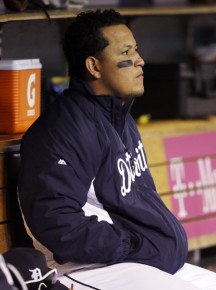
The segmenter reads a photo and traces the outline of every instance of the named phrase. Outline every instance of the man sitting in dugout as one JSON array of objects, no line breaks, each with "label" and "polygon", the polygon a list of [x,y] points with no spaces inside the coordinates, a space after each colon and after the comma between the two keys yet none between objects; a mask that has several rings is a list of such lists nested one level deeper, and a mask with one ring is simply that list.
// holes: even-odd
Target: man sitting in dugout
[{"label": "man sitting in dugout", "polygon": [[173,274],[183,267],[187,259],[188,249],[186,233],[181,224],[168,209],[157,193],[148,165],[144,148],[135,122],[129,112],[135,99],[144,93],[144,76],[143,71],[144,61],[138,51],[137,44],[132,33],[119,13],[112,9],[103,11],[99,10],[79,14],[66,31],[63,46],[69,69],[70,81],[69,88],[58,98],[41,115],[25,134],[21,145],[21,165],[18,190],[21,207],[30,234],[33,239],[35,247],[45,254],[49,266],[57,266],[63,273],[84,268],[94,268],[116,264],[130,262],[152,266],[165,272]]}]

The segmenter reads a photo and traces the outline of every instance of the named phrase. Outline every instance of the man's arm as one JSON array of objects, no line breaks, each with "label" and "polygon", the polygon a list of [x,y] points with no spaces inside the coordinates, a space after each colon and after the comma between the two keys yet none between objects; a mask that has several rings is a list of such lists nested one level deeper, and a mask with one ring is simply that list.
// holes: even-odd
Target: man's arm
[{"label": "man's arm", "polygon": [[[131,243],[131,238],[129,233],[118,227],[105,221],[98,221],[97,216],[85,216],[83,208],[87,200],[87,196],[94,174],[93,162],[87,159],[92,157],[85,156],[85,151],[81,155],[83,159],[78,161],[73,153],[74,157],[74,162],[69,161],[67,156],[60,157],[51,149],[47,151],[45,147],[34,156],[32,146],[31,149],[26,149],[22,155],[22,165],[19,186],[19,193],[21,205],[26,221],[34,237],[45,246],[52,251],[57,262],[62,263],[68,262],[89,263],[114,263],[123,261],[130,251]],[[95,161],[96,156],[92,156]]]}]

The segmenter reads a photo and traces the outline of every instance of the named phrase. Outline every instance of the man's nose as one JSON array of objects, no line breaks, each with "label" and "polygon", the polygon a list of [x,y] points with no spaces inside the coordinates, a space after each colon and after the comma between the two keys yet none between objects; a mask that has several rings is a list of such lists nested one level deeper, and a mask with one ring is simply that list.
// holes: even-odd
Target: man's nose
[{"label": "man's nose", "polygon": [[145,63],[145,62],[142,57],[141,57],[139,53],[137,53],[136,60],[135,59],[135,64],[136,66],[140,66],[143,67]]}]

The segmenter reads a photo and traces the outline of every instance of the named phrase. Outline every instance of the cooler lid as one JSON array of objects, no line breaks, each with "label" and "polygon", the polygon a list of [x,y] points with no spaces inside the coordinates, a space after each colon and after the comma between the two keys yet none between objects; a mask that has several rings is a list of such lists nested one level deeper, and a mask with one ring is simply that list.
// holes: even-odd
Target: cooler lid
[{"label": "cooler lid", "polygon": [[22,59],[16,60],[6,59],[4,60],[0,60],[0,70],[19,70],[36,69],[40,69],[42,68],[42,64],[41,64],[39,59]]}]

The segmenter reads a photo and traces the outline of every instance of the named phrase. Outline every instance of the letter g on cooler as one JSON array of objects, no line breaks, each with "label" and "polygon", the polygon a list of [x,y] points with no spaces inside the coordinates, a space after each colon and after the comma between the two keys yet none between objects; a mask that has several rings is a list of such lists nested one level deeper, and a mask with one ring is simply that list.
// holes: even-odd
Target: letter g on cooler
[{"label": "letter g on cooler", "polygon": [[27,89],[27,99],[29,107],[33,108],[35,104],[36,94],[35,85],[36,79],[36,75],[37,74],[33,73],[31,74],[30,75],[28,80]]}]

